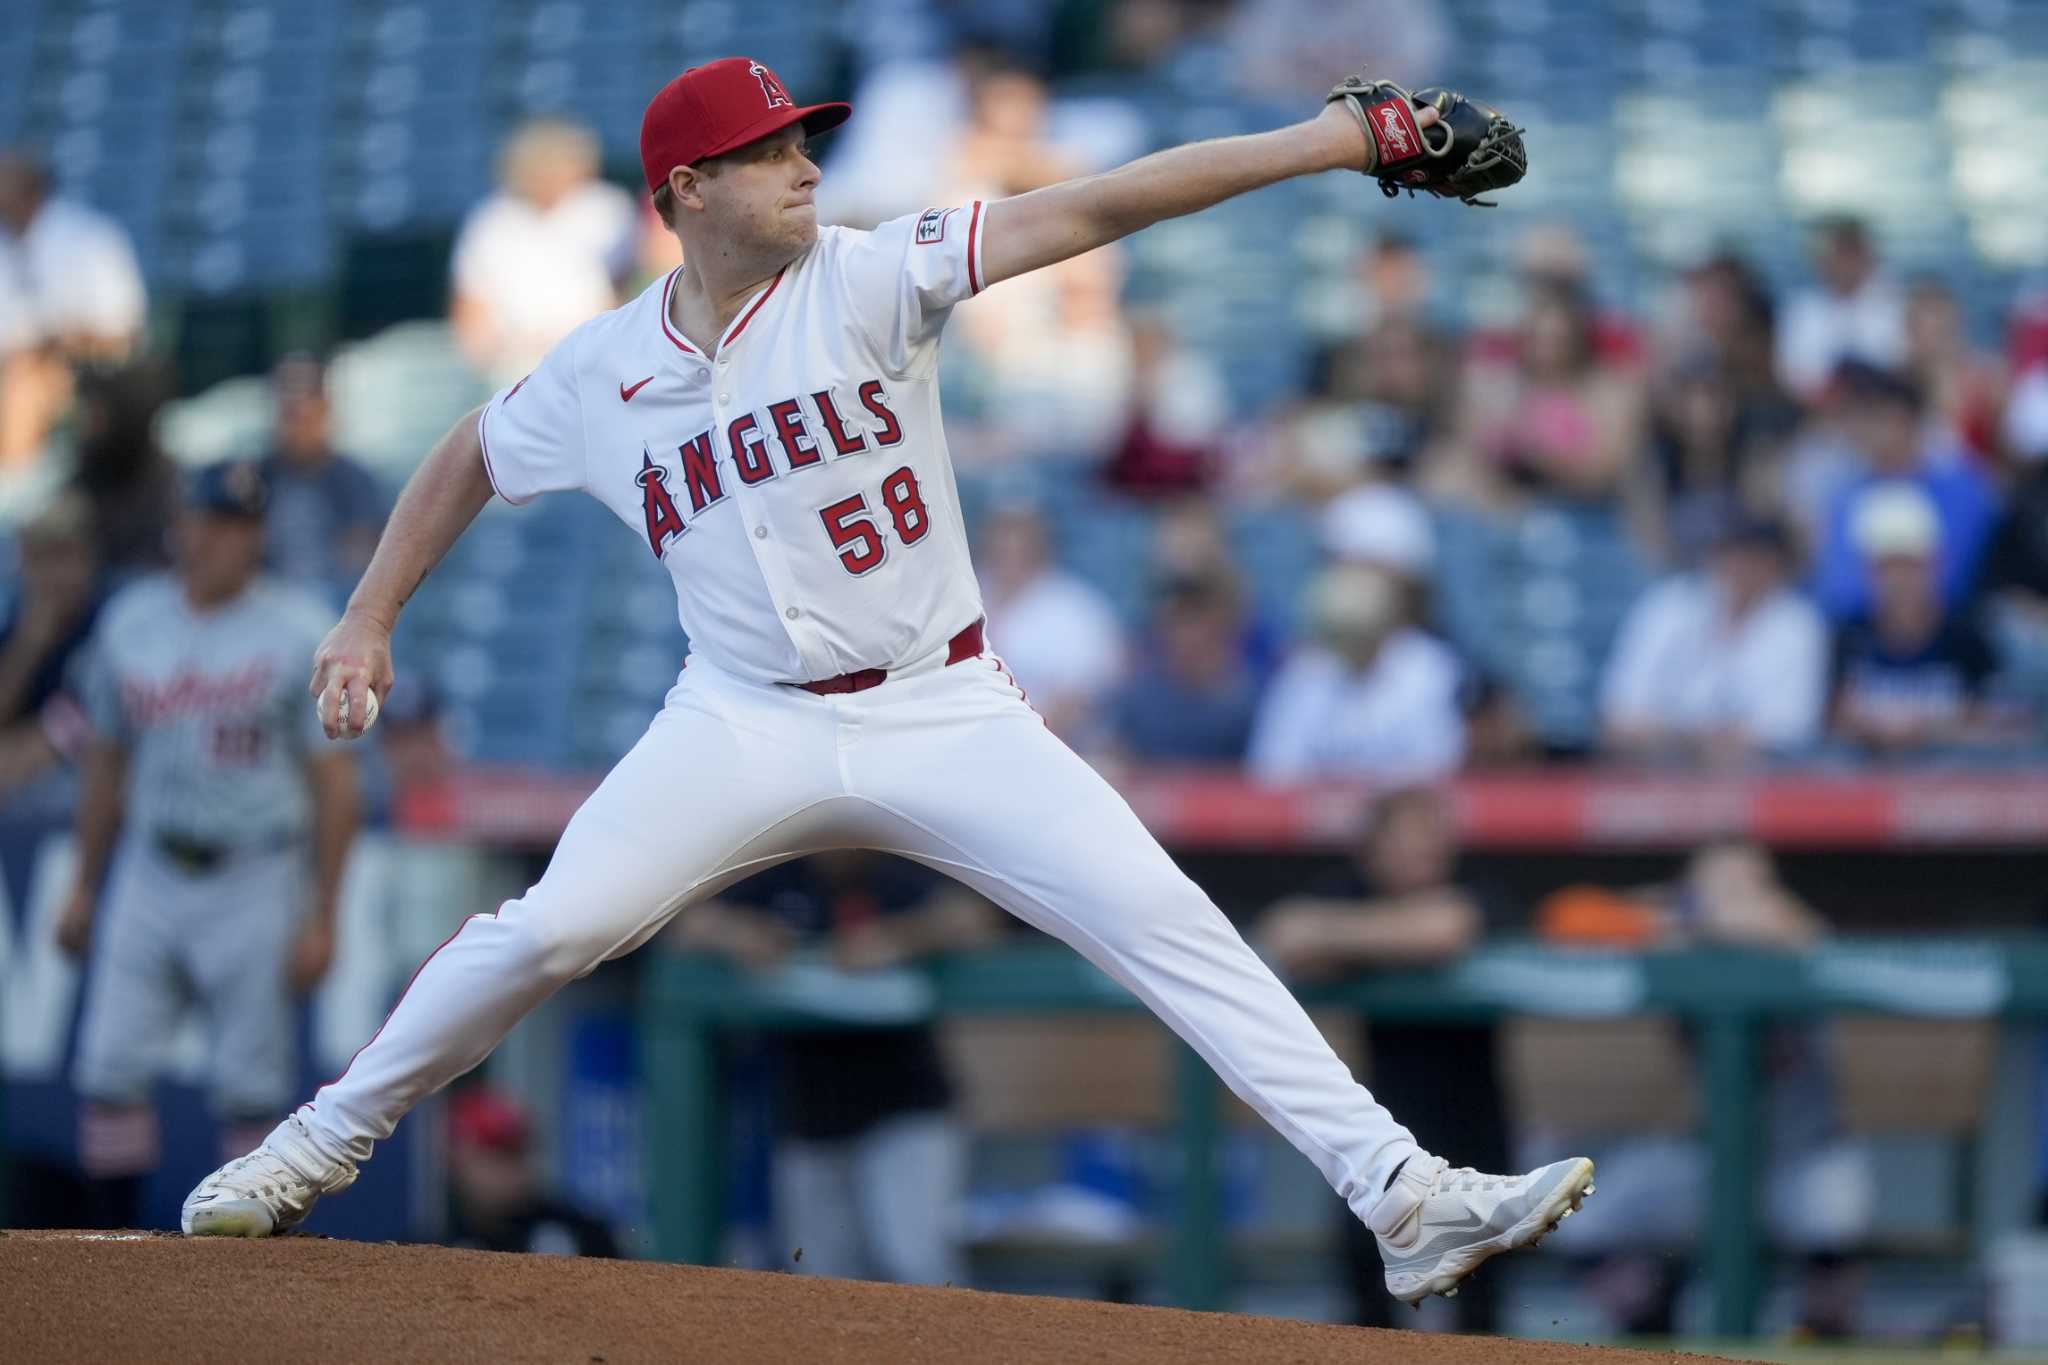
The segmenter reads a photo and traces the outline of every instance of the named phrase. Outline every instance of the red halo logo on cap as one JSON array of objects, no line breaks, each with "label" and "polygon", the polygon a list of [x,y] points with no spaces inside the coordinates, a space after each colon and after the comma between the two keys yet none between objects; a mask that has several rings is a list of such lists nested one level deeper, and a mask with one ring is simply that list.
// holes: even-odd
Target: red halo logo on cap
[{"label": "red halo logo on cap", "polygon": [[757,61],[750,61],[748,70],[759,81],[770,108],[781,107],[793,107],[793,102],[774,73]]}]

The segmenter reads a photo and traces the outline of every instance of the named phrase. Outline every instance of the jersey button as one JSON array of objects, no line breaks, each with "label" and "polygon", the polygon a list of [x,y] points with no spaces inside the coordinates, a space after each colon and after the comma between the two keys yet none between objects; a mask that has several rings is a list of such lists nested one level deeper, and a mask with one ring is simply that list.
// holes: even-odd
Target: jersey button
[{"label": "jersey button", "polygon": [[768,529],[764,526],[757,526],[754,530],[754,534],[757,539],[765,539],[768,535]]},{"label": "jersey button", "polygon": [[729,393],[720,392],[717,396],[717,401],[721,403],[729,402]]},{"label": "jersey button", "polygon": [[710,370],[700,368],[697,377],[701,379],[708,379],[710,375]]},{"label": "jersey button", "polygon": [[794,620],[798,618],[800,613],[798,608],[792,606],[786,609],[785,614],[787,619]]}]

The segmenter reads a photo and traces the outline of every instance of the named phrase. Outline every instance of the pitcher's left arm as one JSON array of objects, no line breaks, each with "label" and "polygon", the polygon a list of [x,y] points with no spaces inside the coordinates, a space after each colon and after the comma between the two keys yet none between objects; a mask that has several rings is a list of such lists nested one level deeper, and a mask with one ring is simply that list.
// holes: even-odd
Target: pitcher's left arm
[{"label": "pitcher's left arm", "polygon": [[[1233,197],[1291,178],[1337,169],[1364,170],[1370,147],[1359,121],[1339,103],[1330,103],[1313,119],[1271,131],[1196,142],[1161,150],[1108,172],[1069,180],[989,204],[982,232],[983,285],[1046,267],[1124,237],[1156,222],[1197,212]],[[1427,127],[1436,121],[1435,110],[1416,110],[1416,123]]]}]

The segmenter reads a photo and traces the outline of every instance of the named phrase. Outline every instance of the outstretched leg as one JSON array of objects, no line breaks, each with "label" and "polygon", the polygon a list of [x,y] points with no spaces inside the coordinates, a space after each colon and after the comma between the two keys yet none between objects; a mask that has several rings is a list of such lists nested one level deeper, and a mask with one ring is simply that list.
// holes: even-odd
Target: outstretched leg
[{"label": "outstretched leg", "polygon": [[1446,1291],[1487,1256],[1537,1238],[1590,1188],[1591,1163],[1564,1163],[1526,1177],[1477,1177],[1421,1151],[1409,1132],[1349,1074],[1307,1015],[1206,894],[1182,873],[1109,784],[1047,730],[991,656],[897,689],[879,688],[845,748],[850,790],[893,818],[897,850],[956,877],[1032,924],[1068,943],[1139,997],[1208,1062],[1231,1089],[1304,1154],[1382,1241],[1392,1292],[1405,1299]]}]

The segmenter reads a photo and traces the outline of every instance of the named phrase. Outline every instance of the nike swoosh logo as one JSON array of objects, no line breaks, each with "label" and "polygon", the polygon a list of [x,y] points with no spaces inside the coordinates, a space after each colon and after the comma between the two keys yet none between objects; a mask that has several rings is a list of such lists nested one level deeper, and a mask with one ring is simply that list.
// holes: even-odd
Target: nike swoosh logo
[{"label": "nike swoosh logo", "polygon": [[630,402],[637,392],[655,377],[651,375],[629,387],[621,381],[619,391],[622,402]]},{"label": "nike swoosh logo", "polygon": [[[1463,1221],[1441,1221],[1427,1225],[1429,1231],[1437,1233],[1474,1230],[1485,1226],[1486,1219],[1469,1208]],[[1412,1223],[1404,1220],[1403,1227],[1395,1229],[1397,1235],[1412,1226],[1418,1242],[1409,1245],[1418,1245],[1423,1225],[1419,1217],[1414,1217]],[[1395,1237],[1387,1237],[1388,1243],[1409,1252]],[[1409,1251],[1410,1256],[1416,1253]]]}]

